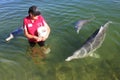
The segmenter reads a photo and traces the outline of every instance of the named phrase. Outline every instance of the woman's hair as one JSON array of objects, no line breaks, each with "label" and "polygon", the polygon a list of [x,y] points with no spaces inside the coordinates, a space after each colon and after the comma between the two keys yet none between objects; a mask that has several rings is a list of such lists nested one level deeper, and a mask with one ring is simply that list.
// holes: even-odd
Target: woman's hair
[{"label": "woman's hair", "polygon": [[35,16],[42,14],[40,13],[42,12],[38,11],[37,6],[34,6],[34,5],[30,7],[28,11],[28,14],[30,14],[30,13]]}]

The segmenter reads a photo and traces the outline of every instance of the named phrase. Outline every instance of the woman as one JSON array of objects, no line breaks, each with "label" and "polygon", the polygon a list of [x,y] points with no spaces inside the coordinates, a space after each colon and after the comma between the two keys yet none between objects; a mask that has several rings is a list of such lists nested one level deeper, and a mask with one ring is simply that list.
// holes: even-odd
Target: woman
[{"label": "woman", "polygon": [[[40,11],[39,12],[36,6],[31,6],[28,11],[28,13],[29,15],[24,18],[23,23],[23,27],[25,36],[28,38],[29,43],[31,47],[34,47],[36,43],[37,44],[42,47],[43,45],[44,47],[45,43],[44,45],[45,41],[49,36],[50,32],[50,28],[41,14]],[[47,32],[45,36],[38,36],[38,32],[39,34],[38,29],[38,28],[42,27],[46,28],[46,32]]]}]

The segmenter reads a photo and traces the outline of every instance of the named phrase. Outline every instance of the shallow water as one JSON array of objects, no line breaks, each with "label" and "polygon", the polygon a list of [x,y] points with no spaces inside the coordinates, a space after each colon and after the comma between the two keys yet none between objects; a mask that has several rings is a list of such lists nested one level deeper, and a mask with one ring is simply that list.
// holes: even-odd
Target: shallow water
[{"label": "shallow water", "polygon": [[[62,0],[64,1],[58,0],[54,0],[50,1],[48,0],[34,0],[36,1],[30,0],[23,0],[25,1],[19,0],[1,0],[0,5],[0,34],[0,69],[0,80],[120,80],[120,63],[119,65],[120,57],[119,59],[120,53],[120,25],[119,20],[120,22],[119,16],[120,16],[119,12],[120,12],[119,8],[120,2],[119,0],[91,0],[93,1],[85,0]],[[22,21],[25,16],[27,15],[27,12],[28,8],[32,5],[37,5],[48,23],[51,29],[51,33],[50,36],[46,42],[50,47],[52,51],[48,54],[47,54],[45,59],[40,59],[39,57],[31,58],[30,53],[29,49],[28,51],[29,46],[26,38],[22,35],[17,37],[9,42],[5,42],[5,39],[11,31],[22,25]],[[101,47],[94,52],[100,56],[101,57],[97,59],[92,57],[88,57],[81,59],[74,60],[70,62],[66,62],[64,61],[68,56],[72,55],[75,50],[79,49],[82,44],[94,31],[102,25],[104,25],[107,21],[111,21],[113,22],[109,27],[106,33],[106,36],[104,41]],[[84,26],[81,30],[79,34],[76,33],[74,29],[74,23],[79,20],[82,19],[90,19],[93,15],[96,17],[94,20]]]}]

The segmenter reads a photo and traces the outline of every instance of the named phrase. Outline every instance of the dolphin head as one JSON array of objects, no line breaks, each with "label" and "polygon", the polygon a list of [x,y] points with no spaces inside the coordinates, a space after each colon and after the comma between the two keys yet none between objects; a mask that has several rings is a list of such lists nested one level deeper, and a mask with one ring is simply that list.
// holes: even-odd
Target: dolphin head
[{"label": "dolphin head", "polygon": [[75,51],[72,56],[71,56],[64,60],[66,61],[70,61],[74,59],[82,58],[86,56],[88,56],[87,52],[85,48],[81,48],[81,49]]},{"label": "dolphin head", "polygon": [[76,30],[79,35],[79,32],[84,25],[90,21],[88,20],[80,20],[76,22],[75,27]]},{"label": "dolphin head", "polygon": [[74,27],[76,32],[77,32],[78,35],[79,33],[79,32],[81,28],[82,27],[80,27],[77,25]]}]

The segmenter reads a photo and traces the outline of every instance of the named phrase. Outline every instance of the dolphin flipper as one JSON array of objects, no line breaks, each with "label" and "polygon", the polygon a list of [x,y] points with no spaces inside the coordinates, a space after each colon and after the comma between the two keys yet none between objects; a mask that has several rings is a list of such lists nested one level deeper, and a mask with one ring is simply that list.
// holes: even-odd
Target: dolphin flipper
[{"label": "dolphin flipper", "polygon": [[88,56],[96,58],[100,58],[100,55],[95,53],[92,53]]}]

